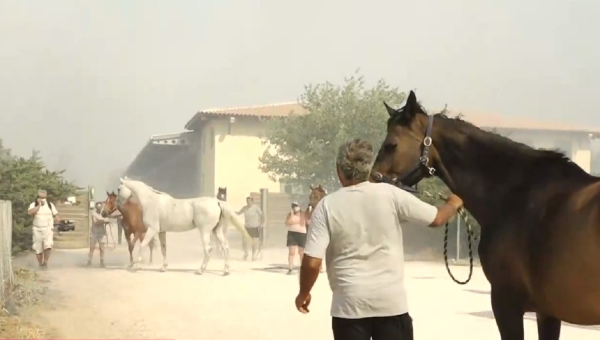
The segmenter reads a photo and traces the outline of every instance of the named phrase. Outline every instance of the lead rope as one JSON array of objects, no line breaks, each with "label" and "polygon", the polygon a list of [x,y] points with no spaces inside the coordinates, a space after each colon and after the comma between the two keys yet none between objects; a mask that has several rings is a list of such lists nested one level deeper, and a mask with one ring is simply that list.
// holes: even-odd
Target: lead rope
[{"label": "lead rope", "polygon": [[[112,240],[112,246],[111,248],[107,232],[105,236],[107,241],[107,245],[106,249],[111,250],[111,251],[115,249],[117,245],[114,237],[112,229],[112,226],[109,222],[108,225],[108,229],[109,229]],[[118,224],[117,227],[118,229]]]},{"label": "lead rope", "polygon": [[445,227],[444,240],[444,248],[443,252],[445,264],[448,273],[452,280],[456,283],[460,285],[465,285],[471,280],[473,272],[473,264],[474,260],[472,248],[473,232],[468,216],[463,208],[458,209],[458,215],[463,218],[466,226],[468,242],[469,254],[469,273],[467,278],[465,281],[461,281],[455,278],[451,271],[449,266],[447,253],[448,251],[447,243],[449,230],[449,223],[446,223]]},{"label": "lead rope", "polygon": [[[474,260],[473,253],[473,245],[472,247],[474,231],[472,227],[471,220],[467,214],[466,210],[461,207],[457,212],[460,217],[464,220],[467,232],[468,245],[469,251],[469,273],[467,278],[465,281],[461,281],[455,278],[451,271],[449,265],[447,251],[448,253],[448,243],[449,223],[447,222],[445,226],[443,246],[443,254],[444,258],[445,266],[449,275],[454,282],[460,285],[464,285],[471,281],[473,270],[473,264]],[[441,199],[448,199],[444,195],[440,194],[437,196]],[[432,198],[433,196],[429,192],[423,192]]]}]

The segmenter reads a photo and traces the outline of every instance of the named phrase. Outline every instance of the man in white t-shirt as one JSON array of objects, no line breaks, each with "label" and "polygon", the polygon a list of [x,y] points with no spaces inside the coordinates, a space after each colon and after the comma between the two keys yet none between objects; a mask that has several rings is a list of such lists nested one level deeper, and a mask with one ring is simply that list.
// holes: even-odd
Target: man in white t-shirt
[{"label": "man in white t-shirt", "polygon": [[435,227],[444,225],[463,204],[459,197],[452,195],[444,206],[436,207],[428,204],[409,193],[389,184],[368,182],[370,171],[375,155],[371,144],[364,140],[356,139],[341,145],[337,158],[337,173],[343,188],[324,197],[317,205],[312,215],[300,276],[300,291],[295,301],[297,310],[307,314],[311,298],[310,292],[318,276],[322,260],[325,256],[328,279],[333,294],[331,309],[333,335],[335,340],[380,340],[391,339],[400,340],[413,339],[412,319],[409,314],[404,281],[404,264],[402,224],[409,222],[419,225]]},{"label": "man in white t-shirt", "polygon": [[58,212],[53,204],[47,200],[47,192],[44,190],[39,190],[37,200],[31,203],[28,210],[28,214],[33,216],[32,234],[33,244],[32,248],[36,253],[36,255],[40,268],[46,268],[50,255],[53,244],[53,237],[54,223],[59,221]]}]

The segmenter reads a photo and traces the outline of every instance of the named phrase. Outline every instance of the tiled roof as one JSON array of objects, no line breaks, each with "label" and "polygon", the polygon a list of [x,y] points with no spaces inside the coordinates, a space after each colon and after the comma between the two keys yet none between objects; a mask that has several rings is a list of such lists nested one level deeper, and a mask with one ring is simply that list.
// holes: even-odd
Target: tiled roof
[{"label": "tiled roof", "polygon": [[[539,130],[585,132],[600,134],[600,128],[596,128],[580,125],[548,120],[538,120],[524,117],[495,115],[460,111],[454,111],[450,110],[448,114],[453,115],[461,113],[464,119],[479,127],[486,128],[511,129]],[[190,129],[196,120],[203,116],[217,116],[221,115],[228,116],[278,117],[284,117],[290,114],[292,111],[297,114],[306,114],[307,112],[298,102],[288,102],[276,104],[257,106],[218,108],[208,109],[199,111],[186,125],[186,129]]]}]

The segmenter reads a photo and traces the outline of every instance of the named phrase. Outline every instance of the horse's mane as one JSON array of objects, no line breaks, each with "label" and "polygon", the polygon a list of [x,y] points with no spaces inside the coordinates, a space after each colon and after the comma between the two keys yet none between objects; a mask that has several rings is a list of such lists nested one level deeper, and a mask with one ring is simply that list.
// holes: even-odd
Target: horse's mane
[{"label": "horse's mane", "polygon": [[450,118],[444,111],[433,116],[438,119],[442,119],[450,126],[457,130],[471,136],[478,136],[481,141],[486,144],[492,146],[501,153],[512,158],[519,157],[522,161],[543,166],[554,167],[559,166],[560,168],[578,173],[587,173],[576,164],[562,151],[555,149],[537,149],[522,143],[513,140],[494,131],[485,130],[463,119],[461,114]]},{"label": "horse's mane", "polygon": [[[448,117],[446,107],[440,113],[434,114],[435,118],[444,120],[450,126],[459,131],[471,136],[477,136],[479,140],[492,147],[500,153],[512,158],[520,157],[522,161],[530,164],[535,163],[542,166],[554,167],[558,166],[562,169],[574,174],[588,174],[562,152],[558,150],[536,149],[525,144],[517,142],[505,136],[499,134],[493,131],[484,130],[463,119],[461,113],[453,117]],[[396,114],[390,118],[390,122],[401,124],[407,116],[405,113],[406,106],[396,109]],[[416,114],[429,115],[424,107],[419,103],[417,103]]]},{"label": "horse's mane", "polygon": [[139,183],[143,185],[149,190],[159,195],[165,195],[169,197],[171,197],[169,194],[158,190],[145,183],[144,182],[135,180],[127,179],[128,182],[135,182]]}]

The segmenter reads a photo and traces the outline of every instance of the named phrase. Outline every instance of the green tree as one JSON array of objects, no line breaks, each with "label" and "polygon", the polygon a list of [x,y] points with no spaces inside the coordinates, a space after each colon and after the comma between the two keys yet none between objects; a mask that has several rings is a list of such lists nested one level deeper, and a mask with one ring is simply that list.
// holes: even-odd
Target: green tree
[{"label": "green tree", "polygon": [[371,141],[376,148],[380,145],[385,135],[385,126],[388,116],[383,104],[383,100],[391,105],[396,106],[402,103],[407,95],[392,87],[383,80],[379,80],[374,87],[367,88],[363,77],[356,75],[346,79],[343,85],[338,86],[328,82],[305,87],[305,92],[300,99],[300,103],[309,114],[301,115],[293,112],[287,117],[268,121],[263,143],[269,146],[260,159],[262,171],[266,173],[273,179],[292,184],[307,187],[311,184],[322,184],[331,191],[339,186],[335,170],[335,160],[339,145],[352,138],[358,137]]},{"label": "green tree", "polygon": [[31,157],[27,158],[13,156],[9,150],[3,148],[0,140],[0,199],[12,201],[13,217],[13,251],[28,249],[31,243],[31,218],[27,213],[29,204],[34,201],[37,195],[37,190],[44,189],[48,192],[48,199],[54,203],[74,194],[79,188],[63,178],[64,171],[53,172],[46,169],[44,164],[41,160],[37,151],[33,151]]}]

